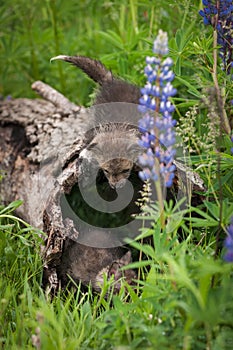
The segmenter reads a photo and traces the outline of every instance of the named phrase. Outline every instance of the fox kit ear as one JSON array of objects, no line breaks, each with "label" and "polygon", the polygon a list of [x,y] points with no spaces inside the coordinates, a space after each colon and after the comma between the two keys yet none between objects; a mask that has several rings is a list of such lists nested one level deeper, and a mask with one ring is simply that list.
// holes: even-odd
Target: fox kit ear
[{"label": "fox kit ear", "polygon": [[111,275],[114,275],[114,279],[117,280],[123,276],[123,272],[119,269],[122,269],[120,268],[127,265],[131,263],[132,259],[131,256],[131,252],[129,251],[124,255],[117,261],[113,262],[109,269],[108,273],[108,277],[111,277]]},{"label": "fox kit ear", "polygon": [[127,253],[122,256],[120,260],[119,260],[122,265],[125,266],[131,263],[132,260],[131,251],[128,251]]},{"label": "fox kit ear", "polygon": [[114,275],[114,279],[116,280],[120,278],[122,275],[121,270],[120,272],[120,267],[121,267],[118,262],[114,262],[114,264],[113,262],[110,268],[109,267],[108,275],[109,279],[112,275]]}]

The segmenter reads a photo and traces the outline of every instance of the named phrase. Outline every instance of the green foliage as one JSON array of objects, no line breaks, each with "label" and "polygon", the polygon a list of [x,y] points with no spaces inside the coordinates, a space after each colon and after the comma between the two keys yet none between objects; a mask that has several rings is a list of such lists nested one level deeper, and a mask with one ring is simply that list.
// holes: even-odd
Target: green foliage
[{"label": "green foliage", "polygon": [[[1,70],[0,93],[4,96],[10,95],[14,97],[36,97],[30,87],[31,83],[38,79],[47,83],[59,90],[69,98],[79,104],[86,104],[89,100],[88,96],[93,89],[93,84],[79,71],[61,62],[54,64],[49,63],[50,58],[60,54],[74,55],[79,54],[100,59],[116,74],[135,82],[143,81],[138,73],[143,67],[145,54],[151,52],[151,44],[159,28],[165,28],[169,33],[169,37],[173,38],[173,33],[180,27],[179,16],[173,17],[174,10],[182,16],[184,10],[183,27],[189,26],[190,30],[194,26],[193,15],[197,10],[197,6],[191,5],[194,9],[192,15],[188,14],[189,8],[184,0],[179,2],[171,1],[165,6],[162,0],[157,1],[156,6],[146,0],[138,2],[130,0],[126,2],[121,0],[115,1],[93,1],[87,0],[79,2],[59,0],[50,0],[42,2],[35,0],[30,3],[24,0],[17,1],[13,0],[3,1],[0,7],[0,64]],[[183,49],[179,56],[184,58],[188,37],[179,40],[177,34],[178,50]]]},{"label": "green foliage", "polygon": [[[60,91],[77,104],[89,104],[93,83],[73,67],[60,62],[49,64],[50,58],[59,54],[79,54],[99,59],[116,74],[140,85],[144,84],[143,70],[146,55],[151,55],[152,42],[160,28],[168,32],[170,55],[174,59],[175,85],[179,93],[172,99],[176,106],[176,116],[181,131],[178,138],[183,147],[177,154],[199,173],[206,187],[202,206],[182,208],[182,202],[165,204],[165,226],[160,222],[158,205],[154,204],[147,207],[144,216],[139,218],[143,225],[145,220],[150,221],[149,229],[143,228],[137,240],[130,242],[132,248],[139,251],[142,258],[131,264],[131,268],[137,268],[139,279],[134,287],[123,283],[119,296],[113,296],[111,291],[112,281],[105,280],[101,295],[94,295],[90,289],[87,293],[67,291],[61,292],[52,301],[41,288],[43,263],[40,254],[43,234],[15,216],[13,212],[22,202],[17,200],[6,207],[0,206],[0,349],[110,349],[119,350],[134,349],[231,350],[233,345],[233,295],[232,264],[224,263],[222,245],[233,210],[233,157],[231,153],[232,142],[218,121],[222,111],[216,103],[216,95],[213,79],[213,34],[210,28],[204,27],[198,12],[202,1],[171,1],[159,0],[155,4],[149,0],[81,1],[47,0],[42,2],[21,0],[2,0],[0,7],[0,94],[4,97],[36,97],[29,86],[37,79],[42,80]],[[232,78],[222,71],[218,60],[217,77],[223,99],[224,109],[231,124],[233,119],[231,101],[233,97]],[[141,244],[149,236],[154,244]],[[71,205],[74,199],[71,192]]]},{"label": "green foliage", "polygon": [[[132,301],[123,305],[121,298],[116,295],[113,299],[114,308],[104,312],[97,325],[101,335],[97,348],[104,349],[111,343],[117,348],[144,349],[204,349],[208,346],[214,349],[221,345],[223,349],[230,349],[233,339],[231,313],[232,315],[232,296],[228,292],[232,286],[232,280],[230,274],[232,267],[214,259],[210,255],[210,247],[202,248],[186,242],[180,244],[175,241],[169,242],[164,234],[158,235],[157,225],[154,229],[155,249],[147,245],[140,246],[140,243],[134,242],[133,246],[139,248],[147,255],[150,266],[150,270],[145,281],[140,283],[142,292],[138,297],[129,287],[129,291]],[[132,266],[143,267],[144,261],[132,264]]]}]

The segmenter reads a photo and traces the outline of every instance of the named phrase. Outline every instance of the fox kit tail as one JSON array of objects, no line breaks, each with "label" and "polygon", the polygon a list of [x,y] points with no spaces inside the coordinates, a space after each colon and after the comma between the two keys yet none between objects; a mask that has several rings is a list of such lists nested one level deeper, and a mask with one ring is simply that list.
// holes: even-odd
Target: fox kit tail
[{"label": "fox kit tail", "polygon": [[100,85],[102,85],[107,82],[111,82],[113,79],[112,73],[108,70],[107,69],[100,61],[83,56],[72,56],[61,55],[54,57],[49,61],[58,60],[62,60],[70,63],[76,66],[81,69],[94,81]]},{"label": "fox kit tail", "polygon": [[138,104],[140,96],[140,89],[134,85],[117,78],[112,75],[111,71],[106,68],[100,61],[83,56],[72,56],[60,55],[55,57],[51,58],[51,61],[56,60],[62,60],[70,63],[78,67],[84,71],[91,79],[100,85],[100,88],[98,93],[94,105],[99,104],[113,102],[124,102]]}]

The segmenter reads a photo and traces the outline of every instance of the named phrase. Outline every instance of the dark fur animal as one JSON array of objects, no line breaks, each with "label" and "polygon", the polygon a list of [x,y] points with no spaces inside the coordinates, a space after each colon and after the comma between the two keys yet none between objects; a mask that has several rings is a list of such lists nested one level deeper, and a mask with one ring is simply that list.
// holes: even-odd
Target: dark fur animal
[{"label": "dark fur animal", "polygon": [[94,120],[94,128],[91,128],[92,134],[89,132],[86,141],[89,145],[80,153],[80,159],[85,159],[85,165],[88,169],[87,163],[92,165],[96,162],[104,174],[112,188],[120,188],[124,186],[131,173],[132,169],[136,165],[140,149],[138,145],[138,139],[139,133],[137,127],[139,116],[136,104],[138,104],[140,93],[140,89],[136,86],[114,77],[110,71],[100,62],[83,56],[68,56],[60,55],[52,59],[60,59],[70,63],[80,68],[90,77],[99,84],[99,89],[93,106]]},{"label": "dark fur animal", "polygon": [[83,70],[92,80],[99,84],[100,88],[97,94],[94,104],[95,105],[114,102],[120,102],[133,103],[138,104],[139,99],[141,95],[139,87],[117,78],[113,76],[111,72],[99,61],[83,56],[72,56],[60,55],[51,59],[51,61],[56,60],[63,60],[72,64]]},{"label": "dark fur animal", "polygon": [[59,276],[62,282],[63,287],[67,286],[69,283],[79,285],[80,280],[85,288],[90,284],[95,291],[100,292],[105,280],[109,280],[114,275],[113,293],[118,293],[121,287],[121,281],[124,280],[129,284],[133,284],[136,278],[136,274],[134,270],[128,269],[122,272],[121,268],[128,265],[131,261],[131,252],[124,247],[108,248],[96,248],[90,247],[68,240],[65,244],[65,248],[60,267]]},{"label": "dark fur animal", "polygon": [[[92,167],[98,166],[103,173],[108,182],[111,189],[115,189],[124,187],[126,180],[130,177],[132,172],[137,173],[139,169],[137,164],[137,160],[139,148],[137,143],[138,139],[137,121],[132,123],[132,114],[137,112],[137,105],[140,95],[140,91],[138,87],[116,78],[112,74],[101,62],[82,56],[66,56],[60,55],[52,59],[60,59],[70,63],[80,68],[90,77],[99,84],[99,89],[92,110],[94,114],[94,126],[89,129],[85,136],[85,143],[86,145],[79,155],[79,166],[84,174],[83,178],[87,178],[88,169]],[[125,279],[129,284],[133,284],[133,281],[136,277],[135,271],[131,269],[126,269],[123,273],[121,267],[127,266],[131,261],[131,253],[127,248],[122,246],[111,248],[98,248],[81,244],[77,242],[67,239],[64,246],[64,250],[59,268],[58,275],[64,288],[72,279],[77,284],[81,281],[84,286],[91,284],[95,291],[100,291],[105,278],[109,279],[114,275],[114,293],[119,292],[121,279]],[[121,102],[127,105],[116,104],[116,109],[112,108],[112,102],[117,103]]]}]

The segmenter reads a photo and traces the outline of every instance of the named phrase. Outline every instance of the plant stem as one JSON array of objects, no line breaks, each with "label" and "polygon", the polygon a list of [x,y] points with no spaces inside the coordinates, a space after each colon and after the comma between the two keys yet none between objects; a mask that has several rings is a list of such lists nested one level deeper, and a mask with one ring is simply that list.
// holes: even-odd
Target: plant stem
[{"label": "plant stem", "polygon": [[[161,183],[160,179],[159,178],[156,182],[155,180],[155,186],[158,199],[158,201],[160,212],[160,216],[161,228],[164,229],[165,225],[164,207],[163,197]],[[158,163],[157,170],[158,172],[159,170],[159,165]],[[158,176],[160,176],[159,174]]]},{"label": "plant stem", "polygon": [[130,0],[130,7],[132,19],[134,30],[135,30],[135,34],[138,34],[138,30],[137,15],[137,2],[134,0]]},{"label": "plant stem", "polygon": [[[213,67],[212,76],[215,88],[217,101],[219,114],[222,129],[229,135],[231,134],[231,129],[224,106],[224,99],[221,93],[221,91],[219,87],[217,75],[217,62],[218,58],[217,39],[217,30],[218,29],[214,28],[213,37]],[[215,19],[215,23],[217,23],[218,19],[218,14],[216,14]]]},{"label": "plant stem", "polygon": [[123,39],[126,29],[125,31],[125,27],[126,17],[125,19],[126,13],[126,6],[127,5],[123,4],[120,6],[119,15],[119,30],[122,37]]},{"label": "plant stem", "polygon": [[155,14],[155,7],[153,6],[151,6],[151,15],[150,19],[149,32],[149,36],[150,38],[153,34],[153,26]]},{"label": "plant stem", "polygon": [[185,23],[187,16],[189,13],[189,8],[190,0],[189,0],[186,2],[184,15],[182,21],[181,28],[182,30],[185,26]]},{"label": "plant stem", "polygon": [[30,224],[27,223],[23,220],[17,217],[17,219],[15,216],[7,214],[2,214],[4,215],[0,215],[0,219],[8,218],[9,219],[20,222],[25,226],[28,227],[30,227]]},{"label": "plant stem", "polygon": [[[231,129],[229,123],[224,106],[224,101],[222,97],[218,82],[217,73],[217,62],[218,58],[217,39],[218,32],[217,34],[218,12],[217,13],[214,18],[214,22],[213,43],[213,70],[212,75],[215,87],[216,94],[217,100],[217,104],[220,120],[220,127],[219,131],[220,135],[219,135],[222,140],[222,130],[224,130],[227,134],[231,134]],[[220,234],[222,229],[222,215],[223,217],[222,208],[222,185],[221,178],[220,174],[221,160],[220,150],[217,150],[218,155],[217,164],[217,174],[219,185],[219,201],[220,205],[219,210],[219,224],[216,237],[216,244],[214,257],[217,258],[217,254],[218,254]],[[217,0],[216,4],[219,11],[220,4],[219,0]],[[213,285],[213,280],[212,283]]]}]

